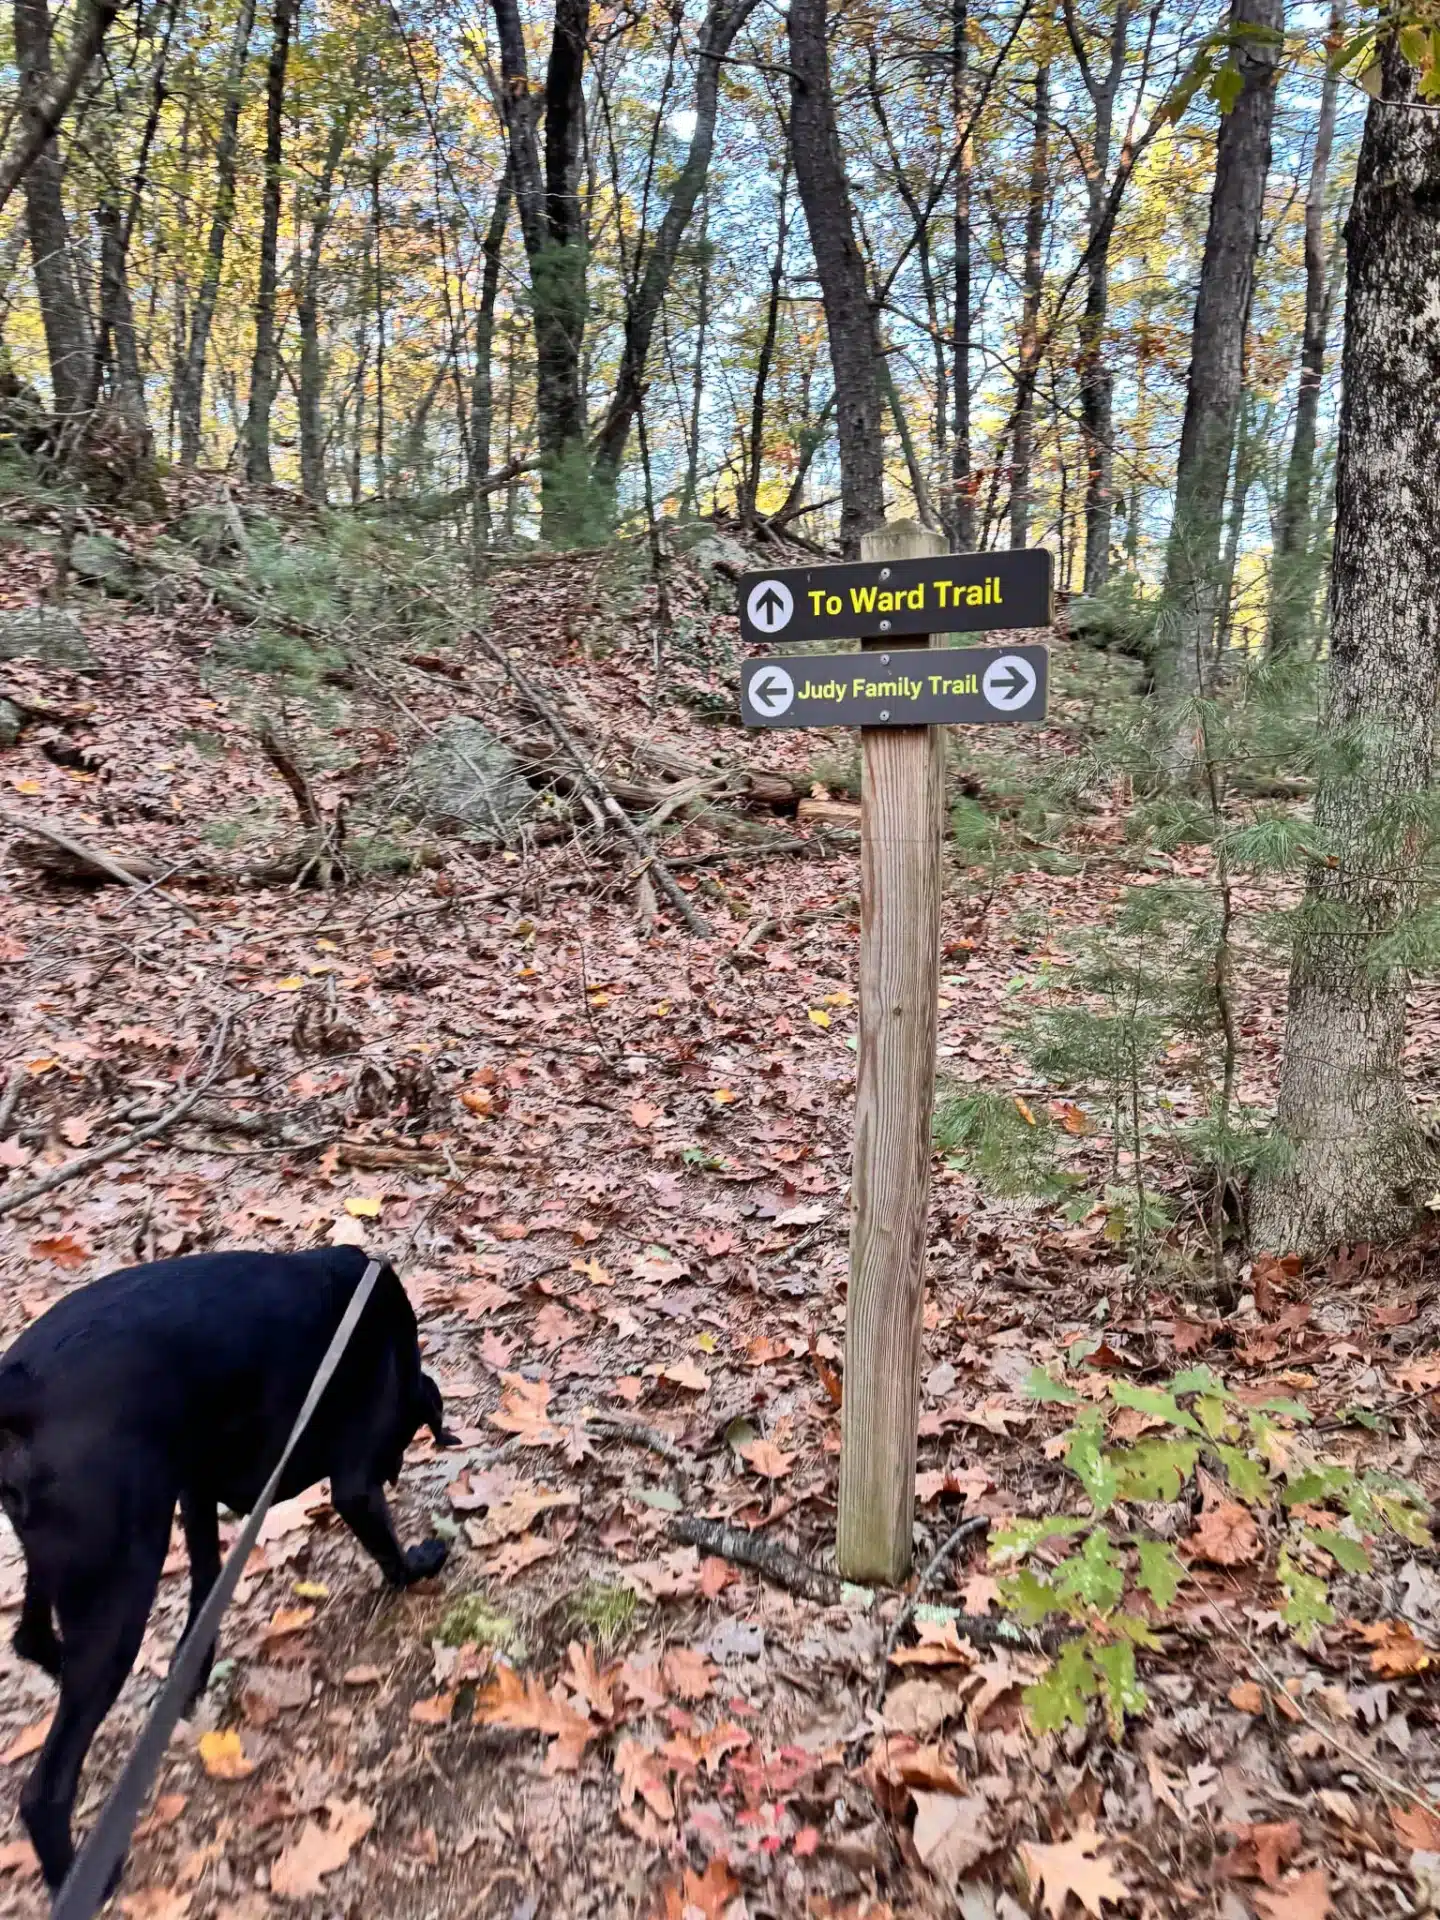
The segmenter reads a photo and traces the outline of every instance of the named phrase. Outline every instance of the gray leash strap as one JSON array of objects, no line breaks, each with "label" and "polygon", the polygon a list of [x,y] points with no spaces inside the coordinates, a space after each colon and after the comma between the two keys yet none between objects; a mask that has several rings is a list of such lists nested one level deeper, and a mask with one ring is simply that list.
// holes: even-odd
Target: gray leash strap
[{"label": "gray leash strap", "polygon": [[80,1850],[54,1902],[51,1920],[90,1920],[104,1901],[110,1876],[128,1848],[136,1820],[211,1641],[242,1574],[285,1469],[345,1351],[383,1266],[372,1258],[351,1299],[316,1374],[279,1459],[192,1626],[181,1643],[147,1721],[103,1809]]}]

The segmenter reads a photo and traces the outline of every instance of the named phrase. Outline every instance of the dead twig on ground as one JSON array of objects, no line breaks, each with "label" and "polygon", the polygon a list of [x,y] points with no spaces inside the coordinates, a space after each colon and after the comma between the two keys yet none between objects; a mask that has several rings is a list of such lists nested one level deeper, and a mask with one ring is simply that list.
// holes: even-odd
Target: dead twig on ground
[{"label": "dead twig on ground", "polygon": [[694,1471],[694,1464],[674,1441],[646,1423],[620,1415],[591,1411],[586,1417],[586,1425],[589,1430],[627,1440],[653,1452],[673,1465],[680,1474],[688,1476]]},{"label": "dead twig on ground", "polygon": [[[886,1638],[871,1703],[877,1709],[884,1698],[889,1664],[904,1631],[922,1598],[960,1545],[966,1540],[988,1531],[990,1523],[984,1516],[971,1516],[958,1523],[922,1570],[913,1591],[899,1610]],[[980,1616],[972,1616],[983,1625],[995,1626],[999,1624],[986,1621]]]},{"label": "dead twig on ground", "polygon": [[0,1099],[0,1139],[6,1137],[16,1114],[28,1077],[23,1065],[17,1064],[10,1072]]},{"label": "dead twig on ground", "polygon": [[227,1014],[217,1023],[209,1049],[208,1062],[199,1081],[152,1121],[113,1141],[81,1154],[20,1187],[0,1193],[0,1217],[107,1162],[158,1137],[187,1116],[198,1104],[203,1094],[218,1076],[224,1057],[230,1022]]},{"label": "dead twig on ground", "polygon": [[843,1586],[838,1576],[814,1565],[775,1542],[700,1516],[680,1515],[671,1520],[667,1529],[669,1537],[758,1572],[792,1592],[828,1607],[841,1603]]}]

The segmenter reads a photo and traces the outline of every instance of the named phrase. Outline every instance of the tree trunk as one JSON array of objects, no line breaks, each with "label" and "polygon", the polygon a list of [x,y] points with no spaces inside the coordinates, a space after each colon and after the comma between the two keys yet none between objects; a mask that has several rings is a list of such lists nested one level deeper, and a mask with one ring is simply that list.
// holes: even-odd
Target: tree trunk
[{"label": "tree trunk", "polygon": [[701,214],[696,337],[695,353],[692,370],[686,471],[680,506],[680,518],[687,518],[697,514],[705,369],[710,313],[710,273],[711,251],[708,232],[708,205],[704,205]]},{"label": "tree trunk", "polygon": [[541,472],[541,537],[555,545],[572,544],[584,535],[589,521],[583,362],[587,288],[584,216],[579,192],[584,146],[583,74],[589,23],[589,0],[556,0],[553,36],[544,94],[545,140],[543,173],[537,129],[539,104],[530,87],[523,29],[517,0],[492,0],[500,46],[503,108],[516,206],[530,274],[537,375],[536,410]]},{"label": "tree trunk", "polygon": [[[21,74],[17,137],[0,163],[0,211],[52,141],[60,122],[98,54],[118,10],[118,0],[91,0],[77,31],[73,34],[64,70],[58,77],[52,74],[50,56],[50,26],[42,6],[24,26],[17,20],[15,39],[17,61]],[[43,64],[38,70],[31,65],[38,55]]]},{"label": "tree trunk", "polygon": [[960,150],[957,156],[953,224],[954,252],[953,330],[954,334],[952,381],[953,405],[953,434],[951,454],[952,491],[947,519],[951,551],[964,553],[974,549],[975,494],[971,442],[972,383],[970,362],[972,318],[971,149],[965,130],[970,110],[968,88],[968,0],[952,0],[952,117]]},{"label": "tree trunk", "polygon": [[[1221,118],[1207,232],[1192,328],[1192,350],[1177,470],[1159,633],[1163,685],[1172,707],[1203,693],[1209,685],[1214,642],[1224,502],[1243,376],[1244,351],[1265,187],[1270,162],[1277,65],[1282,48],[1283,0],[1232,0],[1231,24],[1256,30],[1236,39],[1231,56],[1243,79],[1233,110]],[[1174,770],[1188,766],[1192,755],[1189,721],[1182,718],[1168,752]]]},{"label": "tree trunk", "polygon": [[493,356],[496,314],[504,244],[513,198],[513,167],[507,158],[482,245],[483,268],[480,299],[475,321],[469,447],[473,498],[472,515],[472,541],[477,550],[489,543],[491,528],[488,496],[479,491],[490,471],[494,417]]},{"label": "tree trunk", "polygon": [[376,495],[383,500],[387,493],[386,462],[386,320],[384,270],[382,252],[383,208],[381,193],[383,158],[377,149],[372,155],[369,172],[374,308],[376,327],[375,354],[376,410],[374,450]]},{"label": "tree trunk", "polygon": [[97,219],[101,229],[101,332],[114,363],[114,389],[117,408],[138,438],[140,457],[147,462],[153,455],[153,440],[148,422],[143,373],[141,368],[127,268],[124,221],[117,206],[107,198],[98,209]]},{"label": "tree trunk", "polygon": [[1049,192],[1049,117],[1050,69],[1048,63],[1038,66],[1035,77],[1035,112],[1025,235],[1021,323],[1014,413],[1010,516],[1010,547],[1023,548],[1028,542],[1031,505],[1034,440],[1034,396],[1041,350],[1039,320],[1044,274],[1043,247]]},{"label": "tree trunk", "polygon": [[192,312],[189,340],[177,382],[176,405],[180,436],[181,466],[193,467],[199,457],[207,353],[235,200],[236,156],[247,59],[255,14],[255,0],[241,0],[228,62],[225,97],[215,158],[216,191],[201,277]]},{"label": "tree trunk", "polygon": [[277,255],[282,186],[284,96],[291,35],[300,0],[276,0],[273,18],[273,35],[267,74],[265,171],[253,355],[248,409],[245,427],[245,466],[247,480],[253,485],[270,485],[273,480],[270,452],[270,419],[277,383]]},{"label": "tree trunk", "polygon": [[[1303,335],[1295,423],[1275,537],[1268,646],[1275,653],[1293,652],[1304,645],[1312,620],[1318,576],[1312,553],[1312,495],[1319,409],[1330,308],[1330,276],[1324,237],[1325,196],[1336,120],[1338,77],[1328,66],[1323,80],[1315,143],[1305,205],[1304,253],[1306,282]],[[1343,27],[1343,11],[1337,0],[1331,12],[1331,37],[1338,40]]]},{"label": "tree trunk", "polygon": [[771,269],[764,328],[756,360],[745,471],[737,504],[742,522],[751,526],[758,517],[758,495],[762,481],[768,380],[773,363],[780,318],[789,227],[790,154],[788,143],[782,161],[778,200],[776,249]]},{"label": "tree trunk", "polygon": [[1224,660],[1233,628],[1235,580],[1249,494],[1257,476],[1263,451],[1263,443],[1256,417],[1253,395],[1243,394],[1237,424],[1237,434],[1228,518],[1221,564],[1217,611],[1216,651],[1220,659]]},{"label": "tree trunk", "polygon": [[351,92],[337,109],[332,121],[318,181],[302,202],[308,209],[311,223],[303,259],[296,248],[296,307],[300,341],[298,391],[301,485],[303,498],[324,506],[327,498],[325,463],[326,439],[323,422],[324,367],[319,328],[319,290],[323,250],[333,214],[332,201],[334,182],[350,136],[356,109],[354,88],[361,76],[357,67]]},{"label": "tree trunk", "polygon": [[[39,145],[24,176],[27,230],[39,300],[55,411],[71,427],[79,424],[87,408],[93,351],[91,327],[75,267],[62,193],[63,166],[53,133]],[[20,70],[21,113],[29,120],[38,117],[54,83],[51,53],[53,28],[47,0],[15,0],[13,12],[16,62]]]},{"label": "tree trunk", "polygon": [[883,376],[864,262],[855,238],[853,211],[840,143],[830,77],[827,38],[827,0],[791,0],[788,22],[791,63],[791,140],[796,179],[819,275],[835,389],[841,475],[841,542],[846,555],[858,555],[860,535],[882,524],[885,515],[882,415]]},{"label": "tree trunk", "polygon": [[1408,974],[1378,948],[1415,910],[1431,827],[1422,805],[1432,786],[1440,559],[1434,528],[1440,513],[1440,332],[1434,324],[1435,287],[1440,284],[1440,228],[1434,206],[1440,187],[1440,116],[1400,105],[1416,100],[1417,75],[1391,38],[1381,48],[1381,94],[1368,108],[1348,229],[1348,279],[1330,604],[1332,636],[1326,738],[1353,738],[1357,756],[1323,774],[1314,810],[1323,859],[1312,866],[1293,953],[1277,1112],[1277,1130],[1294,1148],[1291,1165],[1257,1184],[1252,1213],[1252,1238],[1265,1249],[1321,1250],[1339,1240],[1391,1238],[1411,1225],[1434,1186],[1435,1163],[1413,1114],[1401,1071]]},{"label": "tree trunk", "polygon": [[1108,576],[1113,515],[1113,377],[1104,358],[1104,335],[1108,312],[1108,258],[1114,223],[1113,215],[1107,219],[1107,188],[1116,101],[1126,59],[1130,13],[1128,0],[1118,0],[1110,35],[1109,61],[1102,75],[1092,69],[1072,10],[1067,6],[1066,21],[1094,111],[1091,151],[1086,169],[1087,224],[1086,303],[1080,329],[1080,413],[1086,460],[1084,593],[1093,595],[1102,589]]},{"label": "tree trunk", "polygon": [[655,324],[671,280],[677,254],[707,179],[713,151],[722,63],[737,33],[758,4],[758,0],[711,0],[696,49],[695,126],[684,163],[675,179],[666,212],[647,255],[633,298],[629,300],[616,391],[595,446],[596,475],[612,491],[632,425],[644,391],[646,367]]}]

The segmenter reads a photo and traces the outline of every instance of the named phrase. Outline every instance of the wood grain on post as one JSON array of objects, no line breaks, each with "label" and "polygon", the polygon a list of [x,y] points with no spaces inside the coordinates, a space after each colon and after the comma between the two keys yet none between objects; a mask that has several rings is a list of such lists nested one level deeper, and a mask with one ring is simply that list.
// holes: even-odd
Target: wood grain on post
[{"label": "wood grain on post", "polygon": [[[911,1563],[938,992],[945,737],[942,727],[862,728],[863,771],[859,1053],[852,1188],[853,1217],[846,1339],[836,1560],[845,1579],[899,1582]],[[902,522],[865,536],[861,557],[882,562],[944,552],[942,537],[912,522]],[[895,644],[883,636],[862,642],[866,653],[894,653],[931,644],[929,637],[911,636]]]}]

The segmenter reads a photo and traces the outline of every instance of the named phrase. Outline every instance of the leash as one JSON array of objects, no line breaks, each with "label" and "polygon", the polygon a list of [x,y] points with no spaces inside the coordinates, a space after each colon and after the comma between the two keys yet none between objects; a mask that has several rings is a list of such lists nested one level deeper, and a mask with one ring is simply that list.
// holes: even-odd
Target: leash
[{"label": "leash", "polygon": [[345,1351],[384,1264],[371,1259],[351,1299],[317,1371],[277,1463],[225,1561],[218,1578],[180,1646],[147,1721],[120,1776],[53,1903],[51,1920],[90,1920],[106,1899],[111,1875],[127,1851],[135,1823],[208,1648],[242,1574],[285,1469]]}]

